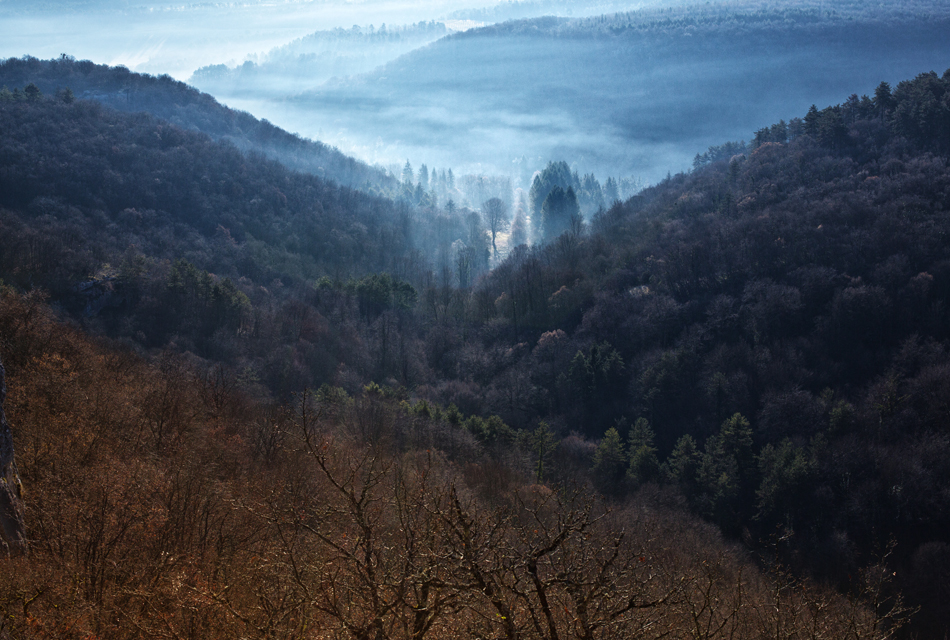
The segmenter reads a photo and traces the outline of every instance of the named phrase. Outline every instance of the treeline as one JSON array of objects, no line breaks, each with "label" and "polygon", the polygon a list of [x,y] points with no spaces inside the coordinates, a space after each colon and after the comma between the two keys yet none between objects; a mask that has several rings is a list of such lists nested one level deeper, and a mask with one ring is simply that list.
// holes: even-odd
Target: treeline
[{"label": "treeline", "polygon": [[[719,639],[791,633],[800,638],[876,639],[893,635],[907,611],[888,597],[888,572],[880,565],[856,577],[850,598],[791,576],[778,564],[763,572],[713,530],[653,496],[610,507],[579,486],[536,484],[525,470],[526,455],[510,445],[490,452],[452,419],[402,404],[373,385],[354,397],[328,386],[280,406],[253,402],[245,385],[220,367],[206,368],[170,351],[150,364],[128,351],[97,345],[55,319],[38,294],[22,296],[0,287],[0,334],[9,391],[5,409],[15,433],[17,461],[26,490],[25,515],[29,544],[27,555],[0,558],[0,634],[34,638],[366,638],[549,637]],[[890,610],[877,616],[875,603]]]},{"label": "treeline", "polygon": [[130,72],[127,68],[95,64],[89,60],[77,61],[64,54],[60,59],[42,60],[33,57],[11,58],[0,63],[0,86],[21,87],[33,84],[48,96],[69,89],[78,98],[95,100],[117,110],[128,112],[146,112],[187,130],[202,132],[217,140],[226,140],[244,152],[261,154],[278,160],[289,168],[314,174],[346,186],[387,194],[394,189],[396,181],[385,172],[347,156],[330,146],[291,134],[266,121],[221,105],[212,97],[166,75],[157,77]]}]

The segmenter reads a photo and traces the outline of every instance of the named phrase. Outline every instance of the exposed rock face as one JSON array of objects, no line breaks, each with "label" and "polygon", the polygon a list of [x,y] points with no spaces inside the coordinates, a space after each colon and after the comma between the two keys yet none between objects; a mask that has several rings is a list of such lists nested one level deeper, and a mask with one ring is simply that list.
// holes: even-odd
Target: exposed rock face
[{"label": "exposed rock face", "polygon": [[21,499],[21,484],[14,461],[14,454],[12,434],[5,417],[4,404],[6,395],[5,372],[1,361],[0,363],[0,542],[7,554],[18,554],[26,550],[26,540]]}]

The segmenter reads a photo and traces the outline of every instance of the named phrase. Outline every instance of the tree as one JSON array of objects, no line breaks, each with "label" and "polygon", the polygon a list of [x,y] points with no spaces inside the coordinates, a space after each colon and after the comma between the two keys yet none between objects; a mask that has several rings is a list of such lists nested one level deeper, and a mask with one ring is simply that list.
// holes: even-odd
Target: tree
[{"label": "tree", "polygon": [[603,194],[608,207],[619,201],[620,197],[616,181],[612,177],[608,177],[603,187]]},{"label": "tree", "polygon": [[636,421],[628,436],[629,445],[628,449],[630,462],[627,473],[628,478],[634,486],[638,486],[658,478],[660,469],[660,465],[657,455],[657,450],[654,444],[654,435],[648,421],[641,416]]},{"label": "tree", "polygon": [[24,88],[24,92],[26,96],[27,102],[38,102],[42,98],[42,94],[40,90],[34,83],[30,83]]},{"label": "tree", "polygon": [[725,529],[733,531],[741,524],[754,502],[753,498],[755,485],[753,475],[756,470],[756,460],[753,450],[752,431],[749,421],[739,412],[722,423],[719,433],[708,440],[700,469],[700,482],[703,492],[704,510]]},{"label": "tree", "polygon": [[611,427],[605,433],[594,454],[592,470],[595,478],[601,486],[601,490],[605,492],[615,492],[619,487],[621,478],[627,464],[627,459],[623,449],[623,443],[616,427]]},{"label": "tree", "polygon": [[496,235],[501,232],[505,231],[510,226],[510,217],[507,205],[500,198],[494,197],[482,204],[485,221],[487,223],[492,239],[493,256],[497,257]]},{"label": "tree", "polygon": [[701,462],[701,455],[694,439],[688,434],[684,434],[677,442],[666,464],[667,471],[670,477],[680,488],[688,498],[695,497],[697,488],[697,476]]},{"label": "tree", "polygon": [[21,500],[21,485],[14,459],[13,438],[5,417],[4,404],[6,395],[5,374],[2,362],[0,362],[0,548],[4,548],[8,552],[19,552],[26,549],[26,541]]},{"label": "tree", "polygon": [[891,88],[888,82],[881,82],[875,90],[874,99],[874,106],[876,107],[882,123],[884,122],[886,113],[893,108],[895,102],[891,92]]},{"label": "tree", "polygon": [[544,241],[549,242],[573,228],[581,218],[577,199],[573,188],[569,186],[566,191],[555,185],[544,201],[541,208],[541,234]]},{"label": "tree", "polygon": [[426,164],[422,164],[419,171],[418,178],[419,184],[423,186],[424,191],[429,189],[429,172]]},{"label": "tree", "polygon": [[555,187],[560,187],[563,191],[571,187],[577,188],[579,185],[574,181],[574,176],[566,162],[560,161],[558,162],[550,162],[544,170],[535,175],[529,193],[529,200],[532,226],[535,237],[541,236],[542,218],[542,209],[544,201]]},{"label": "tree", "polygon": [[536,457],[535,469],[536,481],[540,484],[544,479],[546,469],[545,464],[559,444],[554,434],[546,422],[541,421],[536,429],[528,436],[528,440],[530,448]]}]

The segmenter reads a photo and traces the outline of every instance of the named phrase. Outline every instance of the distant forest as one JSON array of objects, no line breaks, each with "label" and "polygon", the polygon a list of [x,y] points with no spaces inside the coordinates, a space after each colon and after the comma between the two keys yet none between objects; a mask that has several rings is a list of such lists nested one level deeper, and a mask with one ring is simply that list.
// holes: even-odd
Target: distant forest
[{"label": "distant forest", "polygon": [[[907,632],[939,639],[950,626],[944,603],[950,572],[950,435],[947,430],[950,334],[950,75],[930,72],[752,132],[749,144],[727,143],[697,155],[692,172],[677,174],[585,220],[567,163],[553,163],[499,215],[532,244],[514,243],[493,270],[491,214],[506,208],[488,199],[477,211],[430,199],[397,204],[300,173],[144,114],[125,114],[31,83],[0,92],[0,269],[7,308],[23,310],[4,317],[4,355],[41,390],[70,368],[43,350],[43,339],[57,334],[42,310],[37,334],[15,323],[45,296],[75,323],[125,349],[130,360],[102,360],[109,377],[147,352],[162,359],[149,415],[175,417],[147,420],[133,441],[177,457],[175,445],[206,429],[233,438],[232,465],[245,465],[244,438],[216,421],[215,393],[222,387],[255,401],[300,407],[281,419],[298,433],[293,456],[280,459],[281,474],[307,467],[344,510],[359,508],[339,469],[367,464],[341,434],[337,463],[308,447],[306,390],[321,389],[316,410],[325,435],[342,425],[398,443],[453,438],[464,460],[486,450],[511,453],[510,466],[469,468],[479,479],[456,507],[450,494],[427,494],[450,510],[444,525],[463,532],[480,514],[479,490],[515,468],[526,485],[587,483],[620,511],[646,498],[692,511],[763,558],[857,598],[869,568],[884,561],[892,580],[877,603],[880,616],[901,609],[892,586],[917,608]],[[315,508],[307,480],[268,502],[267,531],[287,549],[303,539],[329,540],[318,521],[348,531],[361,545],[374,538],[355,533],[360,514],[320,521],[297,517]],[[255,528],[220,525],[233,556],[275,578],[260,588],[325,589],[324,575],[298,573],[242,556],[239,538]],[[562,524],[600,517],[535,489],[506,494],[521,504],[513,512]],[[206,374],[207,408],[193,414],[162,403],[180,361]],[[532,581],[529,560],[508,585],[532,585],[520,622],[554,627],[571,621],[544,617],[543,580]],[[422,456],[405,476],[380,474],[379,491],[393,485],[395,510],[406,484],[430,477]],[[267,430],[260,427],[255,458],[267,466]],[[493,613],[480,629],[513,635]],[[609,551],[578,546],[576,563]],[[541,549],[546,543],[530,536],[510,549]],[[503,601],[480,587],[488,611]],[[97,603],[96,574],[84,599]],[[355,608],[322,613],[343,621]],[[480,549],[502,549],[479,537]]]},{"label": "distant forest", "polygon": [[580,172],[603,176],[638,175],[652,183],[687,167],[696,150],[741,137],[779,117],[789,119],[815,102],[831,102],[845,92],[868,93],[883,79],[893,82],[926,69],[949,54],[945,37],[950,21],[946,6],[935,3],[883,7],[865,2],[842,5],[796,4],[793,9],[755,3],[696,5],[577,18],[547,17],[508,21],[453,34],[395,59],[369,73],[308,89],[277,85],[266,106],[303,131],[319,122],[323,134],[349,151],[371,157],[424,158],[426,163],[457,167],[480,163],[483,172],[511,175],[512,161],[527,156],[533,171],[561,158],[577,164]]}]

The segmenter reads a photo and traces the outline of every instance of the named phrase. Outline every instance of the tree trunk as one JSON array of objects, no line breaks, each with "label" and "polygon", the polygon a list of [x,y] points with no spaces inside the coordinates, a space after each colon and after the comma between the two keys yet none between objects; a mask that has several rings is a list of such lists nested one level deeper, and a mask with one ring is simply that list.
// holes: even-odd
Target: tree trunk
[{"label": "tree trunk", "polygon": [[9,555],[17,555],[26,551],[26,541],[22,505],[20,501],[21,485],[15,464],[12,434],[5,418],[4,405],[6,393],[4,368],[0,361],[0,542]]}]

